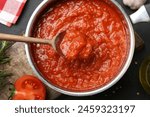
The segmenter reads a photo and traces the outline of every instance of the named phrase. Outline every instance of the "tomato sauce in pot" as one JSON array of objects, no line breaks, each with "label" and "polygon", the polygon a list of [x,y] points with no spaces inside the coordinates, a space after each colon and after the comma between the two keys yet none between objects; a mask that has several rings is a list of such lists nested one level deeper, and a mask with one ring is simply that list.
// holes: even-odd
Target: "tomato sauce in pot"
[{"label": "tomato sauce in pot", "polygon": [[121,16],[114,7],[108,4],[103,0],[65,0],[56,5],[51,8],[39,19],[38,23],[35,27],[33,33],[35,37],[51,39],[59,33],[63,31],[66,31],[64,38],[60,44],[60,47],[64,56],[62,56],[56,52],[54,50],[50,45],[38,44],[31,44],[32,52],[33,59],[37,67],[42,74],[49,82],[57,87],[70,91],[84,91],[93,90],[101,87],[112,81],[121,69],[125,62],[128,51],[128,34],[125,27],[123,18]]}]

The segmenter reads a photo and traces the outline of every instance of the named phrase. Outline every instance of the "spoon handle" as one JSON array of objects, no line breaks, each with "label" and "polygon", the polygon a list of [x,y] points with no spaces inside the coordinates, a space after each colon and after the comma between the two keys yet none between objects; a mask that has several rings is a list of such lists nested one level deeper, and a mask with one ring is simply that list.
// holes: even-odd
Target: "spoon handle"
[{"label": "spoon handle", "polygon": [[9,34],[0,33],[0,40],[6,41],[10,41],[21,42],[34,43],[40,43],[45,44],[49,44],[49,41],[51,40],[46,39],[42,39],[30,37],[21,36]]}]

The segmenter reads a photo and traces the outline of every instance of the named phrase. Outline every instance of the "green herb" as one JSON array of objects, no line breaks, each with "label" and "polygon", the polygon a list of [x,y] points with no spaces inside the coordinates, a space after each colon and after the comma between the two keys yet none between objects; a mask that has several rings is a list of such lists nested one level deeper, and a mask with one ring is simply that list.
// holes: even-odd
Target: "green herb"
[{"label": "green herb", "polygon": [[11,42],[5,41],[0,41],[0,64],[4,64],[8,63],[11,59],[6,55],[6,50],[13,44]]},{"label": "green herb", "polygon": [[9,87],[9,91],[11,91],[9,97],[8,95],[8,100],[11,100],[15,93],[15,89],[14,84],[10,83]]},{"label": "green herb", "polygon": [[0,92],[2,89],[3,88],[9,83],[7,79],[6,80],[7,77],[13,75],[10,73],[8,73],[5,71],[0,70]]},{"label": "green herb", "polygon": [[[6,64],[7,63],[11,61],[9,60],[11,60],[9,56],[7,56],[6,52],[8,48],[12,45],[12,43],[7,41],[0,41],[0,65]],[[2,88],[6,86],[9,82],[7,78],[8,77],[12,74],[10,73],[9,73],[4,70],[0,70],[0,90],[1,92]]]}]

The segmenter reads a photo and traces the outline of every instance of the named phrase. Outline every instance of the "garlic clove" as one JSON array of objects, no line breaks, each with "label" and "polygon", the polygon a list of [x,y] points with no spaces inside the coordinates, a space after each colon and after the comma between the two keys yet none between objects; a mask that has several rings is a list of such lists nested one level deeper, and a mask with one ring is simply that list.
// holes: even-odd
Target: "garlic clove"
[{"label": "garlic clove", "polygon": [[123,0],[124,5],[128,6],[129,7],[133,10],[139,9],[147,0]]}]

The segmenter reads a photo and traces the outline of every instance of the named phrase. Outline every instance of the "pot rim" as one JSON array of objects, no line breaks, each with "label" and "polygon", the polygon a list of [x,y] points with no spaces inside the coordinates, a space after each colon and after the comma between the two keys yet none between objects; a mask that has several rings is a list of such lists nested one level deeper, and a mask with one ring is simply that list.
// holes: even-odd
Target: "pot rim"
[{"label": "pot rim", "polygon": [[[100,93],[106,90],[111,87],[119,81],[125,73],[129,67],[131,63],[134,54],[135,44],[135,40],[134,31],[130,20],[126,13],[123,9],[119,3],[114,0],[110,0],[111,3],[115,5],[118,9],[122,13],[124,17],[126,22],[129,29],[128,28],[130,35],[129,33],[130,39],[130,44],[129,53],[126,61],[125,62],[124,67],[123,65],[122,69],[118,75],[111,81],[104,86],[94,90],[82,92],[76,92],[64,90],[57,87],[53,85],[44,78],[42,76],[38,71],[35,66],[33,62],[32,63],[32,58],[31,56],[29,44],[25,44],[25,50],[27,57],[28,61],[34,72],[38,77],[41,80],[49,87],[61,93],[72,96],[87,96],[94,95],[98,93]],[[39,12],[43,6],[44,6],[50,2],[52,1],[50,0],[45,0],[43,1],[42,1],[32,14],[27,26],[25,34],[25,36],[29,36],[31,32],[31,27]]]}]

